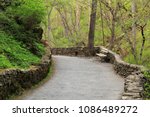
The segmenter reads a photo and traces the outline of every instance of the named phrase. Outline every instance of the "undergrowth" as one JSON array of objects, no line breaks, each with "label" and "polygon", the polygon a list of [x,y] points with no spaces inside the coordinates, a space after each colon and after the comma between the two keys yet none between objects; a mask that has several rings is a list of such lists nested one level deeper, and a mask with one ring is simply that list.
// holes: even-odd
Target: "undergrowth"
[{"label": "undergrowth", "polygon": [[10,68],[14,67],[25,68],[29,67],[30,65],[38,63],[40,60],[40,58],[39,58],[35,55],[30,52],[30,51],[26,49],[21,46],[22,44],[17,41],[11,36],[10,36],[5,33],[1,31],[0,32],[0,66],[1,70],[3,68]]},{"label": "undergrowth", "polygon": [[0,6],[3,8],[0,8],[0,69],[13,68],[20,68],[25,69],[32,65],[37,64],[39,63],[41,58],[45,52],[44,44],[43,46],[41,43],[42,35],[43,31],[40,25],[45,15],[45,8],[43,0],[13,0],[9,1],[4,1],[0,2]]}]

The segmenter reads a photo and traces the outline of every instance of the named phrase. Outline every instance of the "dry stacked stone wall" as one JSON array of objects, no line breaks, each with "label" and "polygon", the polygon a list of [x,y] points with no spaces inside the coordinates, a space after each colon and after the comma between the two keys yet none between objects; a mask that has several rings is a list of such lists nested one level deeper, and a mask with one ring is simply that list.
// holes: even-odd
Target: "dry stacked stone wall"
[{"label": "dry stacked stone wall", "polygon": [[125,78],[124,88],[124,92],[122,96],[123,101],[124,100],[143,99],[143,94],[144,90],[143,85],[144,87],[144,76],[142,72],[142,70],[145,68],[142,66],[140,66],[127,63],[123,61],[119,55],[103,47],[100,47],[100,52],[104,49],[108,51],[107,54],[107,61],[110,60],[108,61],[114,65],[114,68],[117,73]]},{"label": "dry stacked stone wall", "polygon": [[[124,88],[124,92],[122,96],[123,101],[124,100],[139,99],[143,99],[143,94],[144,90],[143,86],[144,84],[144,80],[143,82],[144,77],[142,71],[143,67],[141,66],[130,64],[123,61],[119,55],[103,47],[95,47],[93,51],[95,53],[92,55],[96,55],[96,53],[100,53],[105,54],[101,51],[104,50],[108,52],[105,52],[106,56],[106,61],[112,63],[114,66],[114,70],[125,79]],[[53,48],[52,50],[52,54],[55,55],[60,55],[77,56],[91,56],[90,53],[89,49],[85,47],[73,47],[71,48]]]},{"label": "dry stacked stone wall", "polygon": [[98,54],[100,50],[100,48],[99,47],[95,47],[92,51],[92,55],[91,54],[91,50],[90,50],[86,47],[73,47],[69,48],[52,48],[51,52],[52,52],[53,55],[61,55],[74,56],[95,56],[97,52]]},{"label": "dry stacked stone wall", "polygon": [[45,78],[47,75],[48,74],[51,63],[51,54],[49,49],[47,49],[47,51],[45,55],[42,59],[39,65],[33,66],[26,70],[17,69],[13,69],[1,70],[0,73],[0,99],[7,99],[11,96],[14,95],[20,95],[23,91],[23,90],[31,88],[34,84],[36,84]]}]

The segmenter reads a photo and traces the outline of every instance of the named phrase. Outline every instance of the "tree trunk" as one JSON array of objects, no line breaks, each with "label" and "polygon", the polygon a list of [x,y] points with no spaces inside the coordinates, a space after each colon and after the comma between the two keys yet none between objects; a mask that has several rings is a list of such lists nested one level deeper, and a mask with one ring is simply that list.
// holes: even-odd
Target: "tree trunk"
[{"label": "tree trunk", "polygon": [[72,35],[72,30],[71,30],[67,21],[67,19],[65,15],[63,14],[59,8],[57,8],[58,13],[59,13],[64,27],[65,31],[65,36],[68,37],[70,36],[68,35]]},{"label": "tree trunk", "polygon": [[80,27],[80,17],[81,13],[79,5],[79,1],[77,0],[76,1],[76,15],[75,19],[76,23],[76,30],[79,31]]},{"label": "tree trunk", "polygon": [[92,7],[90,19],[90,26],[89,30],[88,43],[88,48],[91,50],[93,50],[94,46],[94,38],[95,30],[96,18],[97,4],[97,0],[92,0]]},{"label": "tree trunk", "polygon": [[51,40],[51,35],[50,37],[51,29],[51,23],[50,19],[51,21],[50,16],[53,8],[51,8],[48,12],[48,40]]},{"label": "tree trunk", "polygon": [[102,4],[100,0],[100,9],[101,21],[101,26],[102,34],[103,46],[105,45],[105,41],[104,36],[105,35],[104,32],[104,23],[102,10]]},{"label": "tree trunk", "polygon": [[[137,54],[136,51],[136,16],[135,18],[136,10],[136,0],[132,0],[132,13],[133,17],[132,30],[133,46],[135,55]],[[137,57],[135,56],[134,58],[137,63],[137,59],[136,61]]]},{"label": "tree trunk", "polygon": [[117,17],[112,14],[112,23],[111,34],[110,47],[109,49],[113,49],[115,40],[115,17]]},{"label": "tree trunk", "polygon": [[140,26],[141,30],[141,34],[143,39],[142,44],[142,46],[140,52],[140,56],[139,60],[141,61],[142,60],[143,52],[145,44],[146,38],[145,39],[144,29],[146,25],[146,23],[144,26]]}]

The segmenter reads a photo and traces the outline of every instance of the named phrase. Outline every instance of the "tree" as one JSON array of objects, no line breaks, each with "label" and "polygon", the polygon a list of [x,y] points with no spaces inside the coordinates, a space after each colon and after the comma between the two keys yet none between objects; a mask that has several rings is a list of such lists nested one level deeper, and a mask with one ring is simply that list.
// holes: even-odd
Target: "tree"
[{"label": "tree", "polygon": [[138,22],[136,24],[140,30],[142,38],[142,42],[140,50],[139,59],[140,62],[142,62],[143,53],[145,46],[145,44],[147,40],[145,34],[145,32],[148,32],[146,31],[145,30],[148,24],[148,21],[150,17],[149,9],[150,5],[150,1],[141,1],[142,5],[141,9],[139,11]]},{"label": "tree", "polygon": [[50,28],[54,38],[52,40],[55,44],[52,46],[59,47],[70,47],[80,45],[79,43],[84,43],[84,46],[88,45],[88,48],[93,49],[94,45],[98,46],[103,45],[108,48],[116,52],[126,59],[132,63],[140,63],[147,60],[149,51],[148,53],[149,46],[148,44],[150,40],[148,39],[150,32],[149,25],[150,27],[149,16],[150,0],[62,0],[47,0],[50,2],[54,1],[55,5],[53,8],[50,19]]},{"label": "tree", "polygon": [[135,17],[136,13],[136,0],[132,0],[132,6],[131,4],[132,14],[133,19],[132,24],[132,33],[133,43],[133,47],[135,55],[134,59],[135,57],[135,61],[137,61],[136,58],[137,60],[136,53],[136,42],[137,44],[136,39],[136,15]]},{"label": "tree", "polygon": [[121,3],[117,0],[113,1],[111,0],[105,1],[107,0],[100,0],[101,3],[105,6],[107,10],[105,12],[105,19],[109,28],[109,29],[111,33],[111,37],[109,41],[109,49],[113,49],[115,44],[116,36],[116,25],[117,19],[118,15],[117,17],[119,9],[119,3]]},{"label": "tree", "polygon": [[101,20],[101,24],[102,34],[103,46],[105,45],[105,38],[104,35],[105,37],[104,30],[104,23],[103,14],[102,5],[101,1],[99,1],[100,7],[100,12]]},{"label": "tree", "polygon": [[94,36],[95,30],[96,18],[97,4],[97,0],[92,0],[92,7],[90,19],[90,26],[89,30],[88,43],[88,48],[91,50],[93,50],[94,46]]}]

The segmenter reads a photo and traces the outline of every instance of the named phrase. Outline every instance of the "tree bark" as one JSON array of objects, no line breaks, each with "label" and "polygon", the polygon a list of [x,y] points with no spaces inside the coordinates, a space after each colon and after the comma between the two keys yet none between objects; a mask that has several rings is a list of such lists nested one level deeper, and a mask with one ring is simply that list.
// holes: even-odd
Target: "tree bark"
[{"label": "tree bark", "polygon": [[109,49],[113,49],[115,40],[115,19],[116,15],[115,17],[113,13],[112,16],[112,22],[111,35],[110,45]]},{"label": "tree bark", "polygon": [[143,52],[145,44],[146,38],[145,39],[144,29],[147,24],[143,25],[145,26],[140,26],[141,30],[141,34],[143,39],[142,44],[141,51],[140,52],[140,56],[139,60],[141,61],[142,60]]},{"label": "tree bark", "polygon": [[93,50],[94,46],[94,38],[95,30],[96,18],[97,4],[97,0],[92,0],[92,7],[90,19],[90,26],[89,30],[88,43],[88,48],[91,50]]},{"label": "tree bark", "polygon": [[68,37],[70,36],[68,35],[72,35],[72,30],[71,30],[67,21],[67,19],[64,14],[63,14],[59,8],[57,8],[58,13],[59,13],[64,27],[65,31],[65,36]]},{"label": "tree bark", "polygon": [[76,30],[79,31],[80,27],[80,17],[81,13],[79,5],[79,1],[77,0],[76,1],[76,15],[75,19],[76,23]]},{"label": "tree bark", "polygon": [[[136,10],[136,0],[132,0],[132,13],[133,17],[132,30],[133,46],[134,50],[134,52],[136,56],[136,16],[135,18]],[[135,58],[134,58],[136,62],[138,61],[136,59],[138,58],[135,56]]]},{"label": "tree bark", "polygon": [[103,18],[102,5],[101,0],[100,3],[100,9],[101,21],[101,26],[102,34],[103,46],[105,45],[105,41],[104,36],[105,36],[104,31],[104,22]]},{"label": "tree bark", "polygon": [[51,22],[50,19],[51,21],[50,17],[51,13],[53,9],[54,8],[51,8],[48,13],[48,40],[51,40],[50,31],[51,33]]}]

